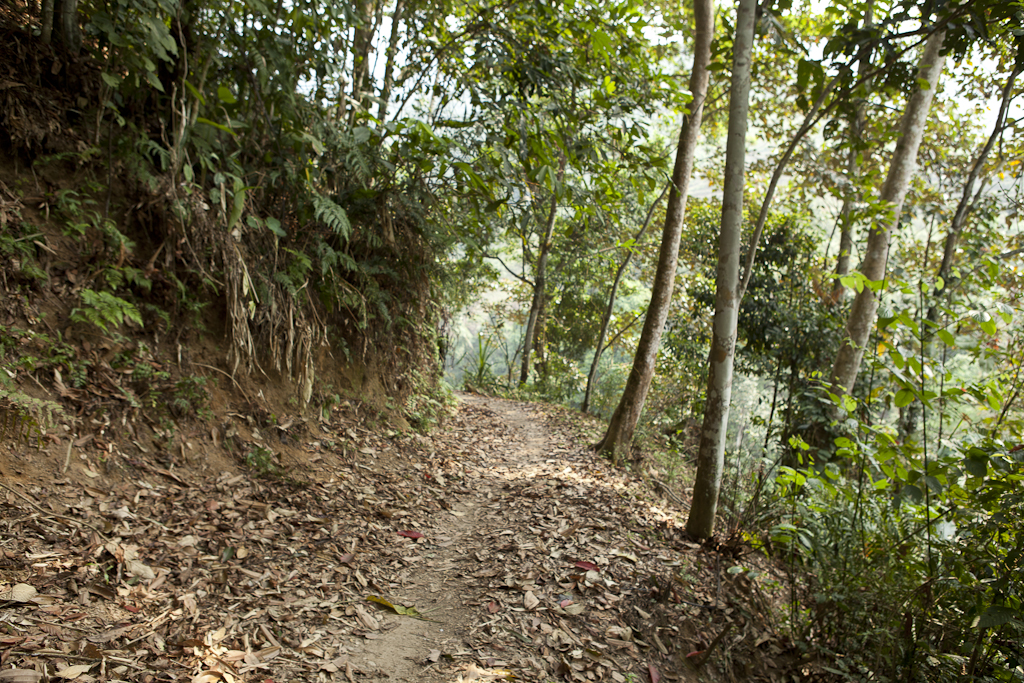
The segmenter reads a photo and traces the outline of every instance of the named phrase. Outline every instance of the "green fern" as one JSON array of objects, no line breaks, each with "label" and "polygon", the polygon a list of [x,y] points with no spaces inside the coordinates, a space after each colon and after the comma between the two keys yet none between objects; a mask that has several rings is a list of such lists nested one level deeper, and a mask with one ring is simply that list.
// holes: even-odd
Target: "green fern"
[{"label": "green fern", "polygon": [[331,199],[321,195],[316,195],[313,200],[316,218],[324,223],[337,235],[346,240],[350,237],[352,230],[350,222],[346,212],[343,208]]},{"label": "green fern", "polygon": [[52,426],[55,422],[55,418],[64,416],[63,409],[55,402],[34,398],[16,390],[0,389],[0,440],[12,440],[16,443],[28,443],[32,437],[38,442],[43,438],[43,430]]}]

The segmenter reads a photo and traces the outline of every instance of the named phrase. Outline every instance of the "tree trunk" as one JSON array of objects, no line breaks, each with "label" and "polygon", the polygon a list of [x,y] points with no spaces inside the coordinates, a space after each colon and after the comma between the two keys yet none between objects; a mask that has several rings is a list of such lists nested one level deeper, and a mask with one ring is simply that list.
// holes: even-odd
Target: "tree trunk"
[{"label": "tree trunk", "polygon": [[[928,112],[945,59],[940,53],[946,30],[941,29],[929,36],[920,63],[917,82],[927,84],[926,88],[916,87],[908,103],[901,125],[900,135],[880,197],[882,204],[889,207],[889,215],[884,217],[869,232],[861,272],[870,283],[877,283],[885,277],[890,238],[899,221],[903,203],[916,165],[916,157],[924,132]],[[875,291],[865,284],[856,295],[847,323],[847,336],[837,354],[831,377],[831,393],[839,395],[853,390],[870,333],[875,323],[878,303]]]},{"label": "tree trunk", "polygon": [[78,24],[77,5],[79,0],[62,0],[60,18],[61,37],[64,47],[69,54],[76,55],[79,53],[81,45],[81,36]]},{"label": "tree trunk", "polygon": [[[845,288],[840,279],[850,273],[850,261],[854,243],[853,236],[853,206],[859,199],[859,194],[854,183],[859,173],[858,157],[860,153],[859,144],[866,121],[866,102],[861,98],[850,121],[850,148],[847,163],[847,176],[852,184],[844,198],[840,214],[840,242],[836,268],[836,274],[831,295],[832,304],[842,299]],[[861,57],[858,66],[858,75],[862,79],[861,88],[870,91],[870,80],[865,76],[870,68],[870,49],[866,49],[866,54]],[[871,28],[873,24],[873,4],[869,3],[865,13],[864,28]]]},{"label": "tree trunk", "polygon": [[[594,384],[596,379],[598,366],[604,350],[604,345],[614,308],[618,289],[623,275],[635,252],[631,248],[617,270],[602,319],[599,335],[595,348],[595,352],[588,376],[584,400],[581,406],[581,412],[588,413]],[[666,187],[650,207],[643,225],[633,241],[636,245],[643,237],[650,225],[657,206],[668,191],[669,186]]]},{"label": "tree trunk", "polygon": [[707,538],[713,531],[721,483],[730,404],[739,305],[741,296],[740,261],[745,175],[745,153],[750,84],[751,63],[757,0],[740,0],[737,11],[736,34],[734,42],[724,189],[716,279],[716,299],[704,418],[699,445],[694,490],[686,531],[693,538]]},{"label": "tree trunk", "polygon": [[625,389],[604,437],[597,447],[598,452],[610,454],[614,465],[623,454],[628,454],[653,375],[661,337],[668,314],[676,273],[678,253],[688,189],[694,163],[702,115],[709,82],[710,47],[714,28],[712,0],[694,0],[695,24],[694,61],[690,81],[691,102],[680,133],[657,268],[652,290],[652,296],[631,371]]},{"label": "tree trunk", "polygon": [[[992,132],[975,160],[964,186],[963,191],[946,236],[942,260],[937,273],[937,281],[926,314],[926,326],[921,330],[922,356],[927,360],[933,357],[933,344],[935,332],[939,326],[939,307],[948,290],[957,246],[973,203],[975,185],[988,156],[1004,129],[1009,106],[1013,96],[1013,86],[1022,66],[1017,62],[1003,89],[1000,108]],[[901,442],[916,436],[920,426],[920,420],[923,414],[923,405],[915,401],[901,409],[898,425]]]},{"label": "tree trunk", "polygon": [[45,45],[50,45],[52,41],[52,34],[54,21],[54,8],[55,0],[42,0],[41,19],[41,42]]},{"label": "tree trunk", "polygon": [[[520,386],[524,385],[528,379],[530,363],[537,323],[545,294],[545,283],[546,267],[557,210],[557,195],[553,190],[550,208],[540,246],[534,283],[533,295],[525,333],[523,355],[519,382]],[[564,169],[564,164],[559,174],[559,180],[561,180]]]},{"label": "tree trunk", "polygon": [[975,183],[991,151],[1004,129],[1009,106],[1013,96],[1013,86],[1023,67],[1018,61],[1008,78],[1003,90],[1000,108],[992,131],[971,169],[965,185],[945,241],[943,257],[938,273],[939,281],[933,293],[936,300],[929,309],[928,318],[933,324],[938,320],[937,307],[937,300],[944,294],[951,276],[953,261],[957,245],[971,207]]},{"label": "tree trunk", "polygon": [[349,119],[350,125],[354,125],[362,107],[363,99],[362,94],[369,78],[369,57],[374,35],[374,17],[375,13],[374,0],[361,0],[355,4],[359,15],[359,23],[355,26],[352,46],[353,64],[351,113]]},{"label": "tree trunk", "polygon": [[391,34],[386,54],[386,61],[383,86],[381,92],[377,118],[382,125],[386,116],[394,80],[394,63],[400,37],[400,25],[405,4],[403,0],[396,0],[395,8],[392,14]]}]

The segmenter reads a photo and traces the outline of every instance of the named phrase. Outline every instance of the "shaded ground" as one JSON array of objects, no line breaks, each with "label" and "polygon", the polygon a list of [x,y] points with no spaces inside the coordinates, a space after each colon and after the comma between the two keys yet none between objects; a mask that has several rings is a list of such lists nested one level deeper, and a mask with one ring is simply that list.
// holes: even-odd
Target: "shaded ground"
[{"label": "shaded ground", "polygon": [[256,478],[244,473],[203,474],[201,466],[170,469],[138,461],[119,482],[108,484],[100,471],[76,481],[56,462],[25,464],[33,472],[53,472],[52,479],[8,480],[0,491],[0,601],[0,663],[0,681],[32,681],[55,675],[68,680],[181,681],[464,681],[515,677],[521,680],[781,680],[791,664],[772,627],[765,577],[728,569],[739,562],[682,539],[672,509],[657,506],[640,486],[587,451],[578,416],[535,405],[463,394],[459,411],[446,428],[429,437],[369,431],[340,423],[292,445],[308,456],[283,476]]}]

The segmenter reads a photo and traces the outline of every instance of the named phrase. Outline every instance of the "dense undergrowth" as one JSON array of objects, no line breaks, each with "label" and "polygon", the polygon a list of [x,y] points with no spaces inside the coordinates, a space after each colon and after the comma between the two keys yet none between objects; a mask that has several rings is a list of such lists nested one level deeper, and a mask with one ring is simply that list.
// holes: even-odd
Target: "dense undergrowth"
[{"label": "dense undergrowth", "polygon": [[[341,386],[336,368],[360,367],[381,386],[374,407],[426,429],[444,413],[445,392],[437,381],[436,292],[445,282],[437,260],[451,245],[431,214],[436,202],[418,167],[423,160],[402,151],[418,133],[424,156],[444,149],[445,142],[426,131],[405,131],[402,146],[385,138],[407,124],[397,123],[387,132],[340,120],[349,116],[304,91],[315,69],[286,55],[310,28],[295,17],[294,33],[274,35],[251,25],[240,35],[216,27],[214,8],[185,8],[169,23],[152,20],[169,9],[156,4],[113,16],[114,8],[83,6],[84,42],[78,54],[65,43],[41,44],[36,19],[22,6],[5,7],[0,17],[3,59],[11,86],[0,91],[1,152],[0,257],[4,271],[6,327],[0,337],[11,414],[43,417],[13,385],[28,375],[51,384],[57,398],[74,401],[79,416],[161,409],[169,419],[205,414],[210,381],[229,385],[245,378],[276,377],[291,387],[294,411],[323,408],[359,386]],[[212,358],[188,353],[183,367],[181,347],[205,338],[213,342]],[[104,386],[102,397],[86,397],[93,386]]]}]

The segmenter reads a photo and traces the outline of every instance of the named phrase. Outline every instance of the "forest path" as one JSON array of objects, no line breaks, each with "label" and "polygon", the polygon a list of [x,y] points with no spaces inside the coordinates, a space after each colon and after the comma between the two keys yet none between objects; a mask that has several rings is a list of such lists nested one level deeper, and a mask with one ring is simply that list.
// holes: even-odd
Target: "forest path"
[{"label": "forest path", "polygon": [[[313,681],[455,683],[474,680],[568,681],[691,680],[684,657],[742,614],[723,610],[731,584],[709,550],[681,538],[676,512],[662,505],[624,471],[612,469],[588,448],[598,426],[563,408],[463,394],[456,414],[428,436],[392,431],[336,414],[330,422],[256,432],[232,442],[234,457],[248,460],[288,443],[274,458],[291,461],[256,472],[213,471],[201,455],[221,445],[197,432],[178,449],[143,456],[97,458],[85,450],[71,462],[29,450],[10,456],[39,475],[0,488],[0,634],[0,655],[11,680],[32,683],[54,676],[89,683],[87,676],[142,683],[238,683]],[[761,630],[747,625],[717,647],[723,671],[733,669],[733,652],[745,649],[747,662]],[[761,608],[747,604],[743,616]]]},{"label": "forest path", "polygon": [[[500,669],[482,668],[476,664],[506,665],[499,657],[473,650],[473,635],[487,609],[481,601],[479,579],[473,575],[505,545],[507,536],[513,534],[501,502],[501,492],[512,480],[533,478],[556,460],[547,458],[551,447],[551,437],[540,422],[540,414],[526,404],[489,398],[475,394],[460,394],[460,411],[476,417],[453,431],[467,444],[475,444],[479,454],[464,462],[464,477],[447,502],[449,509],[433,522],[432,535],[438,541],[427,571],[415,573],[401,592],[401,602],[414,606],[432,621],[390,615],[388,629],[380,638],[366,641],[355,660],[365,671],[379,671],[381,681],[452,681],[451,667],[443,666],[446,662],[469,658],[467,672],[455,675],[467,679],[503,674]],[[505,433],[481,422],[498,422],[509,430]]]}]

